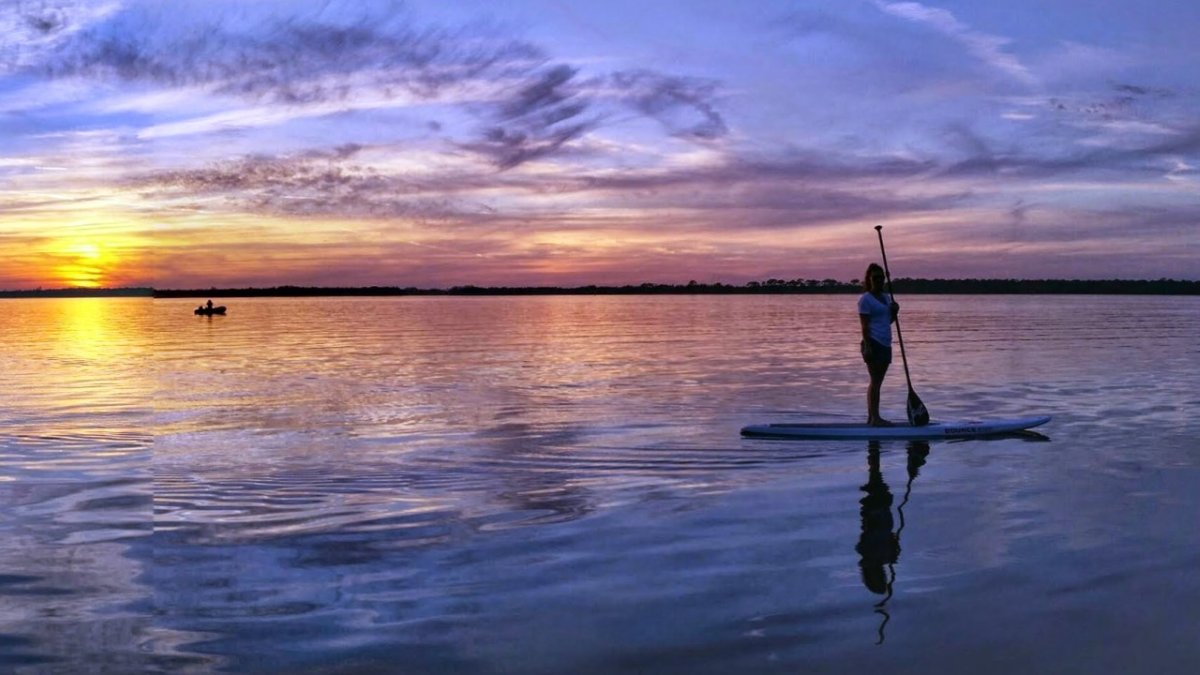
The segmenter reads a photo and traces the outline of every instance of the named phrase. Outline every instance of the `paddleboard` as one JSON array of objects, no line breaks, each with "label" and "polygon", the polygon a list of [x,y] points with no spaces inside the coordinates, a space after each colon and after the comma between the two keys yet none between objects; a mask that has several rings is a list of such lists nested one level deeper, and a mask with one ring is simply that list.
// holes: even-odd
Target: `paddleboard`
[{"label": "paddleboard", "polygon": [[745,426],[741,431],[742,436],[758,438],[793,439],[842,439],[875,440],[897,439],[908,440],[930,440],[954,438],[970,438],[1015,432],[1039,426],[1051,420],[1049,415],[1008,419],[1002,419],[932,422],[924,426],[917,427],[901,423],[888,427],[875,427],[859,423],[781,423]]}]

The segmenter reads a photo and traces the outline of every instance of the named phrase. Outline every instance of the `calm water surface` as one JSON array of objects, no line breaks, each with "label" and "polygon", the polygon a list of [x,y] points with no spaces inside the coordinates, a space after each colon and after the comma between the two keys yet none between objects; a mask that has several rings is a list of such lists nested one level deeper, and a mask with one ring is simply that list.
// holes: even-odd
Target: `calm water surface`
[{"label": "calm water surface", "polygon": [[[0,671],[381,673],[744,672],[1192,673],[1200,654],[1200,443],[1200,340],[1200,298],[1086,297],[911,297],[902,316],[916,388],[936,419],[1052,413],[1040,436],[922,444],[742,440],[737,430],[749,423],[864,418],[865,370],[857,356],[858,323],[852,296],[228,299],[228,317],[194,317],[191,300],[7,300],[0,315]],[[904,375],[897,362],[884,387],[885,410],[903,419]]]}]

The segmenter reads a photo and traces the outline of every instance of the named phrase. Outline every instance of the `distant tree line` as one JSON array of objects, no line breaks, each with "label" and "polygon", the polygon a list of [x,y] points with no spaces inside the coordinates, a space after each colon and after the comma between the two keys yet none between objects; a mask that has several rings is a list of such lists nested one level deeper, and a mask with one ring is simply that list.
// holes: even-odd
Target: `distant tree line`
[{"label": "distant tree line", "polygon": [[295,297],[318,296],[385,296],[402,295],[425,296],[549,295],[650,294],[738,294],[803,292],[814,293],[848,292],[857,289],[857,285],[830,280],[806,284],[802,281],[788,282],[773,279],[766,282],[753,281],[741,286],[719,283],[705,284],[692,281],[686,284],[670,284],[644,283],[637,285],[611,286],[590,285],[578,287],[532,286],[506,286],[484,287],[472,285],[457,286],[446,289],[425,289],[413,287],[313,287],[285,286],[266,288],[224,288],[169,290],[155,290],[154,298],[205,297],[213,296],[228,297]]},{"label": "distant tree line", "polygon": [[[638,285],[562,287],[542,286],[514,286],[484,287],[469,285],[442,289],[384,286],[356,287],[328,287],[284,286],[257,288],[162,289],[140,288],[98,289],[65,289],[0,291],[0,298],[29,297],[144,297],[167,298],[200,297],[302,297],[325,296],[448,296],[525,295],[749,294],[820,294],[861,292],[859,280],[844,282],[833,279],[798,279],[788,280],[773,278],[739,285],[690,281],[686,284],[643,283]],[[1166,279],[1152,280],[1109,280],[943,279],[902,278],[893,280],[897,294],[1087,294],[1196,295],[1200,295],[1200,281]]]},{"label": "distant tree line", "polygon": [[1152,280],[1074,280],[1052,279],[1035,280],[1013,279],[916,279],[894,279],[897,293],[916,294],[1123,294],[1146,295],[1200,295],[1200,281],[1166,279]]},{"label": "distant tree line", "polygon": [[18,290],[0,290],[0,298],[67,298],[90,297],[153,297],[155,292],[154,288],[144,287],[124,288],[102,289],[80,288]]},{"label": "distant tree line", "polygon": [[[219,296],[224,297],[317,296],[339,295],[370,296],[418,295],[428,296],[541,295],[638,294],[801,294],[858,293],[862,290],[858,279],[847,282],[830,279],[799,279],[787,280],[771,278],[765,281],[752,281],[742,285],[690,281],[686,284],[643,283],[638,285],[610,286],[591,285],[578,287],[526,286],[485,287],[470,285],[441,289],[425,289],[413,287],[315,287],[283,286],[271,288],[156,290],[153,295],[158,298]],[[1157,280],[1056,280],[990,279],[920,279],[894,279],[895,292],[907,294],[1115,294],[1200,295],[1200,281],[1163,279]]]}]

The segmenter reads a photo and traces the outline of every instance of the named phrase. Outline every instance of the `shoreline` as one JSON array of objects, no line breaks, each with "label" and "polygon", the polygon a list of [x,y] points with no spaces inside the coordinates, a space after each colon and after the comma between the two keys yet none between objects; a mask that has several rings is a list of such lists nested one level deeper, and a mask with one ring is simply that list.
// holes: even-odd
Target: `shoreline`
[{"label": "shoreline", "polygon": [[[441,289],[406,287],[315,287],[287,285],[265,288],[156,289],[147,287],[105,289],[48,289],[0,291],[0,298],[69,298],[102,297],[188,298],[207,297],[437,296],[614,295],[688,295],[843,294],[860,293],[861,289],[856,282],[801,280],[785,281],[772,279],[766,282],[752,282],[739,286],[720,283],[704,284],[693,282],[679,285],[643,283],[639,285],[562,287],[547,286],[527,287],[482,287],[470,285]],[[1121,280],[909,279],[895,279],[894,283],[899,295],[1200,295],[1200,281],[1164,279],[1156,280]]]}]

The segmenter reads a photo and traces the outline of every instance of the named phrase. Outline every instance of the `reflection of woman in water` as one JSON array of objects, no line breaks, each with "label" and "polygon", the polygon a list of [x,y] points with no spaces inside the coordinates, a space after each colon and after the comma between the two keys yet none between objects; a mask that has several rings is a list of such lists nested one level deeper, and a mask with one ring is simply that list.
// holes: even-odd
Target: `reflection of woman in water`
[{"label": "reflection of woman in water", "polygon": [[891,509],[894,500],[889,487],[883,479],[880,463],[880,443],[872,440],[868,446],[868,482],[860,488],[866,495],[860,500],[861,508],[862,531],[856,549],[861,557],[859,562],[864,586],[874,593],[885,596],[876,605],[876,611],[885,617],[879,629],[879,643],[884,639],[883,629],[890,617],[884,607],[891,597],[895,576],[895,566],[900,554],[900,536],[905,524],[903,509],[910,496],[913,483],[925,461],[930,449],[927,442],[913,441],[908,444],[907,469],[908,478],[903,499],[896,509],[900,524],[893,532],[895,524]]},{"label": "reflection of woman in water", "polygon": [[888,581],[884,566],[897,562],[900,550],[898,536],[893,532],[894,522],[891,509],[893,498],[888,485],[884,482],[880,466],[880,447],[878,442],[871,442],[868,449],[868,482],[860,488],[866,495],[860,500],[861,508],[862,530],[856,550],[861,556],[860,565],[864,585],[874,593],[882,595],[888,592]]}]

